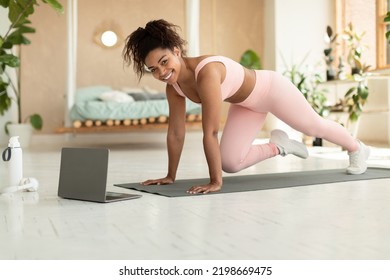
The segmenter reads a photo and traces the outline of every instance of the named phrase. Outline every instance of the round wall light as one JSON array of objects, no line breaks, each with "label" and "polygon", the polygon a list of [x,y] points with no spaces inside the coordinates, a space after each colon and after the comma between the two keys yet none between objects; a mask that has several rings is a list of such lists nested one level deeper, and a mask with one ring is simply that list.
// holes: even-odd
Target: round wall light
[{"label": "round wall light", "polygon": [[118,37],[116,33],[113,31],[109,30],[102,32],[100,39],[102,44],[107,47],[112,47],[116,45],[118,41]]}]

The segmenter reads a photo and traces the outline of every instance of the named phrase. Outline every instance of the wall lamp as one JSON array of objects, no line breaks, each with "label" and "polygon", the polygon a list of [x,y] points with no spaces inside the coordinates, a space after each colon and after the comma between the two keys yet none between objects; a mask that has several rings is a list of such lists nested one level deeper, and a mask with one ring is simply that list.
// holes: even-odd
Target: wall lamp
[{"label": "wall lamp", "polygon": [[110,22],[104,22],[97,28],[94,34],[94,41],[100,46],[104,48],[112,48],[116,47],[120,45],[122,36],[121,35],[119,26],[114,23]]}]

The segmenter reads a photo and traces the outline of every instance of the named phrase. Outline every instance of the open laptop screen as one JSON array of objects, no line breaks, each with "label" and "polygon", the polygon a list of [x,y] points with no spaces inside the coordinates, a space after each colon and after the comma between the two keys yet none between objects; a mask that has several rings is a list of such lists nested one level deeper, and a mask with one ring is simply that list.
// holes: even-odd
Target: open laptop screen
[{"label": "open laptop screen", "polygon": [[141,195],[135,194],[112,192],[106,192],[109,152],[108,148],[63,148],[61,154],[61,160],[58,196],[65,198],[98,202],[109,202],[139,198],[141,197]]}]

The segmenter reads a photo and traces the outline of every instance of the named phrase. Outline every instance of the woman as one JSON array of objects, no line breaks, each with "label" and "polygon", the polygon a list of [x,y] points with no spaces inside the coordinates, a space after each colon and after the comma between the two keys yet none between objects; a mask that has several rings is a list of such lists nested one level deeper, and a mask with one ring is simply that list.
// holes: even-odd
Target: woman
[{"label": "woman", "polygon": [[[236,172],[268,158],[280,155],[292,154],[305,159],[308,155],[307,149],[303,144],[288,138],[287,134],[280,130],[271,131],[270,143],[253,146],[252,142],[264,124],[268,111],[295,129],[307,135],[322,138],[341,146],[348,151],[350,162],[347,174],[360,174],[365,172],[367,168],[366,161],[369,155],[369,148],[351,136],[346,129],[337,123],[320,117],[307,102],[303,95],[288,79],[273,71],[246,69],[238,63],[225,57],[215,56],[186,57],[184,49],[185,42],[177,33],[177,26],[162,20],[150,21],[144,28],[139,28],[127,37],[123,57],[128,65],[132,64],[140,80],[147,69],[155,78],[166,83],[166,93],[170,111],[167,137],[168,161],[168,172],[164,178],[154,179],[143,182],[144,185],[159,185],[174,183],[183,146],[185,133],[185,97],[202,105],[203,146],[209,169],[210,181],[206,184],[191,187],[188,192],[192,194],[219,191],[223,185],[222,172]],[[218,136],[221,109],[223,101],[231,103],[223,133],[219,145]]]}]

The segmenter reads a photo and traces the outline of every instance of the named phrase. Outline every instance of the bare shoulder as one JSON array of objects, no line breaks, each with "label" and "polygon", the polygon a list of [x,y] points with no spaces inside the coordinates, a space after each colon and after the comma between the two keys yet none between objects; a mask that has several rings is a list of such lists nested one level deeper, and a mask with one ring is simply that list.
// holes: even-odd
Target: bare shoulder
[{"label": "bare shoulder", "polygon": [[166,87],[166,94],[167,96],[173,94],[177,93],[173,86],[169,84],[167,84]]},{"label": "bare shoulder", "polygon": [[224,64],[217,62],[210,62],[203,66],[201,70],[198,72],[197,79],[198,86],[200,82],[201,83],[206,82],[217,81],[220,83],[222,82],[225,75],[225,68]]},{"label": "bare shoulder", "polygon": [[166,92],[167,98],[172,97],[182,97],[172,85],[168,84],[166,86]]},{"label": "bare shoulder", "polygon": [[181,102],[186,99],[178,93],[175,88],[171,85],[167,84],[166,87],[166,96],[169,103],[175,102],[173,103],[176,103]]}]

